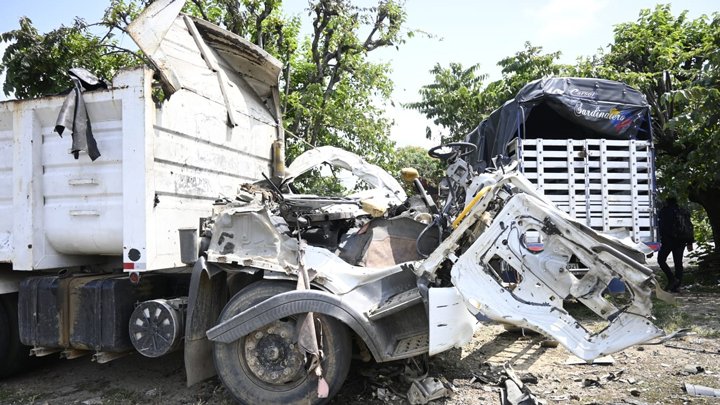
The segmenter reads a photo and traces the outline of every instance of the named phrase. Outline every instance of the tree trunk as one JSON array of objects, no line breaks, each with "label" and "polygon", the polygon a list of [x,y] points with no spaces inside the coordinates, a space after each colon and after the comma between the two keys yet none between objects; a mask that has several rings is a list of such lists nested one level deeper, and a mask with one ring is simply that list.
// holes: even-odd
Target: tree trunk
[{"label": "tree trunk", "polygon": [[691,200],[701,205],[705,210],[709,220],[711,227],[715,244],[714,249],[715,253],[720,253],[720,204],[717,202],[720,201],[720,184],[714,184],[713,186],[705,190],[692,190],[690,196]]}]

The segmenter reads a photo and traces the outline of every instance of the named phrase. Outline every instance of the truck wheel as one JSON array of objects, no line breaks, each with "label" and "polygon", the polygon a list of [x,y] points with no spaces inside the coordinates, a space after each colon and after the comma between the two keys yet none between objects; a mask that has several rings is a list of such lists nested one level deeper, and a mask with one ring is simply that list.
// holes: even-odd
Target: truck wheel
[{"label": "truck wheel", "polygon": [[4,378],[22,370],[28,364],[30,347],[25,346],[20,342],[18,324],[17,303],[18,293],[0,295],[0,378]]},{"label": "truck wheel", "polygon": [[[310,358],[297,346],[296,323],[305,317],[301,313],[297,316],[280,319],[229,344],[215,343],[214,348],[215,367],[220,378],[227,389],[239,402],[249,404],[273,403],[292,404],[311,404],[322,403],[326,401],[317,397],[318,379],[313,371],[308,373]],[[350,335],[346,326],[334,318],[315,314],[317,333],[322,336],[322,348],[324,355],[321,363],[324,377],[330,389],[328,398],[332,398],[340,389],[349,371],[352,349]],[[221,323],[245,309],[275,295],[295,289],[294,284],[275,281],[259,281],[238,292],[228,303],[220,316]]]}]

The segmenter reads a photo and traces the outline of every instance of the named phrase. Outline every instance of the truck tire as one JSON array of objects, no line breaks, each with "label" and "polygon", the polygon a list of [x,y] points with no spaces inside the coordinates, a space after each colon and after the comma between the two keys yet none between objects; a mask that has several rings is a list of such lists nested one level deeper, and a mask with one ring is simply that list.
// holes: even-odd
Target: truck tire
[{"label": "truck tire", "polygon": [[7,377],[24,369],[29,362],[29,347],[25,346],[20,342],[19,333],[17,299],[19,298],[17,293],[0,295],[0,378]]},{"label": "truck tire", "polygon": [[[322,336],[322,348],[324,355],[321,363],[324,377],[329,386],[329,395],[326,400],[317,397],[318,379],[313,371],[308,373],[309,359],[298,347],[295,326],[304,314],[300,315],[281,319],[230,344],[215,343],[214,348],[215,367],[220,378],[227,389],[239,402],[247,404],[275,403],[280,404],[317,404],[325,402],[339,391],[349,371],[352,350],[350,334],[347,327],[339,321],[331,317],[314,314],[318,334]],[[275,295],[295,289],[295,284],[277,281],[259,281],[238,292],[227,304],[220,316],[220,322],[224,321],[245,309]],[[253,350],[262,347],[263,351]]]}]

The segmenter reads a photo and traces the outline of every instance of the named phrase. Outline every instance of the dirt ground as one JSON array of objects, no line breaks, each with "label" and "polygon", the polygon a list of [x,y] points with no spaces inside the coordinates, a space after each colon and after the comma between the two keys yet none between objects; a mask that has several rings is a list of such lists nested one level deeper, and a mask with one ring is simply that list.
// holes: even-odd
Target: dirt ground
[{"label": "dirt ground", "polygon": [[[720,402],[717,398],[690,396],[683,389],[685,383],[720,389],[720,289],[691,287],[679,293],[677,306],[665,305],[659,308],[667,331],[691,326],[691,334],[657,345],[636,346],[612,355],[612,365],[565,364],[571,356],[563,347],[544,347],[542,336],[506,331],[502,326],[492,325],[481,328],[471,343],[462,349],[454,349],[430,359],[428,375],[446,381],[454,390],[453,396],[432,402],[438,404],[500,404],[500,387],[483,381],[483,371],[508,363],[536,398],[548,404],[613,404],[618,403],[641,404],[703,404]],[[92,363],[88,357],[72,360],[53,360],[31,372],[0,382],[0,404],[78,404],[91,405],[126,404],[233,404],[232,400],[218,380],[213,379],[189,388],[185,387],[181,353],[175,353],[159,360],[132,355],[105,364]],[[404,375],[418,369],[408,362],[385,364],[354,363],[349,377],[333,404],[404,404],[409,384]]]}]

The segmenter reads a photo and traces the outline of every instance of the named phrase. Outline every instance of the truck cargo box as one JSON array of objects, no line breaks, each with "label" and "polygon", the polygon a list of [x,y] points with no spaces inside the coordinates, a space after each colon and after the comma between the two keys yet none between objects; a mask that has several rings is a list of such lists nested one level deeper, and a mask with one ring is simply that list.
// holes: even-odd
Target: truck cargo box
[{"label": "truck cargo box", "polygon": [[259,48],[211,24],[195,22],[183,14],[169,21],[166,27],[153,26],[156,49],[163,54],[162,71],[171,70],[174,86],[166,86],[165,100],[158,104],[153,98],[153,72],[146,68],[123,71],[113,78],[109,89],[84,92],[83,97],[101,156],[94,162],[82,151],[76,159],[70,152],[72,142],[69,128],[61,138],[54,130],[65,95],[0,103],[0,262],[11,262],[14,270],[34,270],[100,263],[110,260],[129,271],[154,270],[181,266],[178,228],[198,228],[199,217],[209,217],[214,199],[234,196],[239,184],[261,179],[263,173],[272,175],[273,143],[282,144],[277,85],[280,63]]},{"label": "truck cargo box", "polygon": [[500,156],[518,161],[519,168],[537,188],[563,210],[595,230],[622,237],[628,235],[635,241],[654,246],[657,236],[654,211],[655,187],[654,154],[649,106],[643,94],[621,82],[592,78],[555,77],[533,81],[522,88],[515,97],[495,111],[467,136],[466,140],[476,145],[479,149],[469,158],[474,167],[481,171],[493,165],[493,160]]}]

